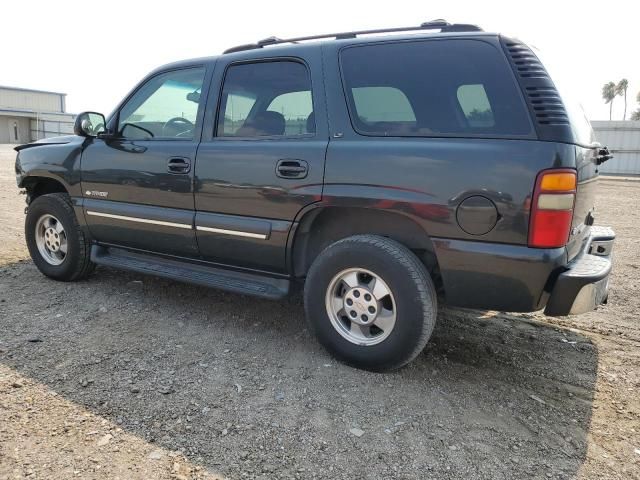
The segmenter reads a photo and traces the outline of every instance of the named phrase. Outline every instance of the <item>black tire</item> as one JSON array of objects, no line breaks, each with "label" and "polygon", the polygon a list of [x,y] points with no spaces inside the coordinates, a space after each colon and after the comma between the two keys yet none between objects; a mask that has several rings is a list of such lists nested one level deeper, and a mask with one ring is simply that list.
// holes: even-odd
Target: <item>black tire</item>
[{"label": "black tire", "polygon": [[[32,260],[41,273],[53,279],[63,281],[76,281],[87,277],[96,266],[90,259],[90,244],[78,223],[69,195],[65,193],[53,193],[39,196],[29,205],[25,222],[25,235],[27,244]],[[62,262],[58,265],[53,265],[46,260],[38,249],[36,238],[36,225],[41,216],[49,214],[56,218],[63,226],[67,244],[67,252]]]},{"label": "black tire", "polygon": [[[386,371],[400,368],[412,360],[421,352],[431,336],[437,315],[437,298],[434,286],[427,269],[409,249],[397,242],[384,237],[372,235],[356,235],[333,243],[322,252],[313,263],[307,275],[304,293],[306,317],[312,330],[322,345],[339,360],[356,367],[374,371]],[[378,344],[365,346],[355,344],[343,337],[333,325],[325,303],[327,292],[333,278],[341,272],[351,268],[362,268],[374,273],[384,281],[391,291],[395,301],[396,319],[391,334]]]}]

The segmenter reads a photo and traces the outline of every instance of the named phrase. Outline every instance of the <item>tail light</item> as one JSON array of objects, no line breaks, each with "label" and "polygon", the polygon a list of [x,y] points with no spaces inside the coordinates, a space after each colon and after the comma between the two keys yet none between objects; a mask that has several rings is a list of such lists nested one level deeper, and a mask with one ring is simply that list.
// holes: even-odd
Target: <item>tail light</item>
[{"label": "tail light", "polygon": [[531,203],[531,211],[528,241],[529,247],[544,248],[552,248],[566,246],[571,228],[576,191],[577,179],[575,170],[567,169],[545,170],[538,175]]}]

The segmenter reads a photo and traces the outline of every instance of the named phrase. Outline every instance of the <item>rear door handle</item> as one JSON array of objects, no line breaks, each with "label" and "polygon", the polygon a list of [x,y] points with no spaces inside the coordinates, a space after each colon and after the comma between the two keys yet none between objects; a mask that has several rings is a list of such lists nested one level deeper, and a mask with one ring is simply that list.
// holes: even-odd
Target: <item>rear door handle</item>
[{"label": "rear door handle", "polygon": [[296,179],[305,178],[308,173],[308,166],[307,162],[303,160],[293,159],[282,159],[277,162],[276,171],[276,175],[281,178],[290,179]]},{"label": "rear door handle", "polygon": [[167,165],[167,169],[169,173],[180,174],[184,174],[189,173],[191,164],[189,159],[184,157],[173,157],[168,160]]}]

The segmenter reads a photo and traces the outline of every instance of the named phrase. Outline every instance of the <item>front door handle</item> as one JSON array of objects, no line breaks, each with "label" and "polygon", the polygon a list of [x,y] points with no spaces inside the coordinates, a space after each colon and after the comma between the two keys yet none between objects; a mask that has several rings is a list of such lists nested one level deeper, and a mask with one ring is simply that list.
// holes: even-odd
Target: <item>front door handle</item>
[{"label": "front door handle", "polygon": [[277,162],[276,171],[276,175],[281,178],[290,179],[296,179],[305,178],[308,173],[308,166],[307,162],[303,160],[291,159],[282,159]]},{"label": "front door handle", "polygon": [[167,165],[167,169],[169,173],[180,174],[184,174],[189,173],[191,166],[189,158],[179,157],[173,157],[168,160]]}]

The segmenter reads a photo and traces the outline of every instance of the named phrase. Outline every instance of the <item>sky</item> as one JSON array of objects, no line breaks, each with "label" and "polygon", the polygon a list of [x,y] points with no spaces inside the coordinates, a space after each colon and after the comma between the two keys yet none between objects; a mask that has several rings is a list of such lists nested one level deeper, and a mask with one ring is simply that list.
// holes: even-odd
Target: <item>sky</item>
[{"label": "sky", "polygon": [[[488,31],[499,32],[519,38],[541,50],[544,56],[561,68],[563,76],[571,81],[574,97],[580,100],[590,120],[609,119],[609,108],[601,99],[601,86],[608,81],[629,80],[627,116],[638,107],[636,96],[640,90],[640,60],[638,30],[640,15],[634,1],[546,0],[527,1],[463,0],[435,1],[353,1],[345,0],[251,1],[235,2],[183,0],[169,2],[136,0],[85,1],[67,0],[24,0],[3,4],[0,22],[0,85],[56,91],[67,93],[67,111],[75,113],[89,109],[107,114],[151,70],[170,61],[218,54],[228,47],[251,42],[274,35],[282,38],[340,31],[416,25],[441,17],[453,23],[474,23]],[[622,119],[624,101],[619,96],[614,102],[613,119]]]}]

